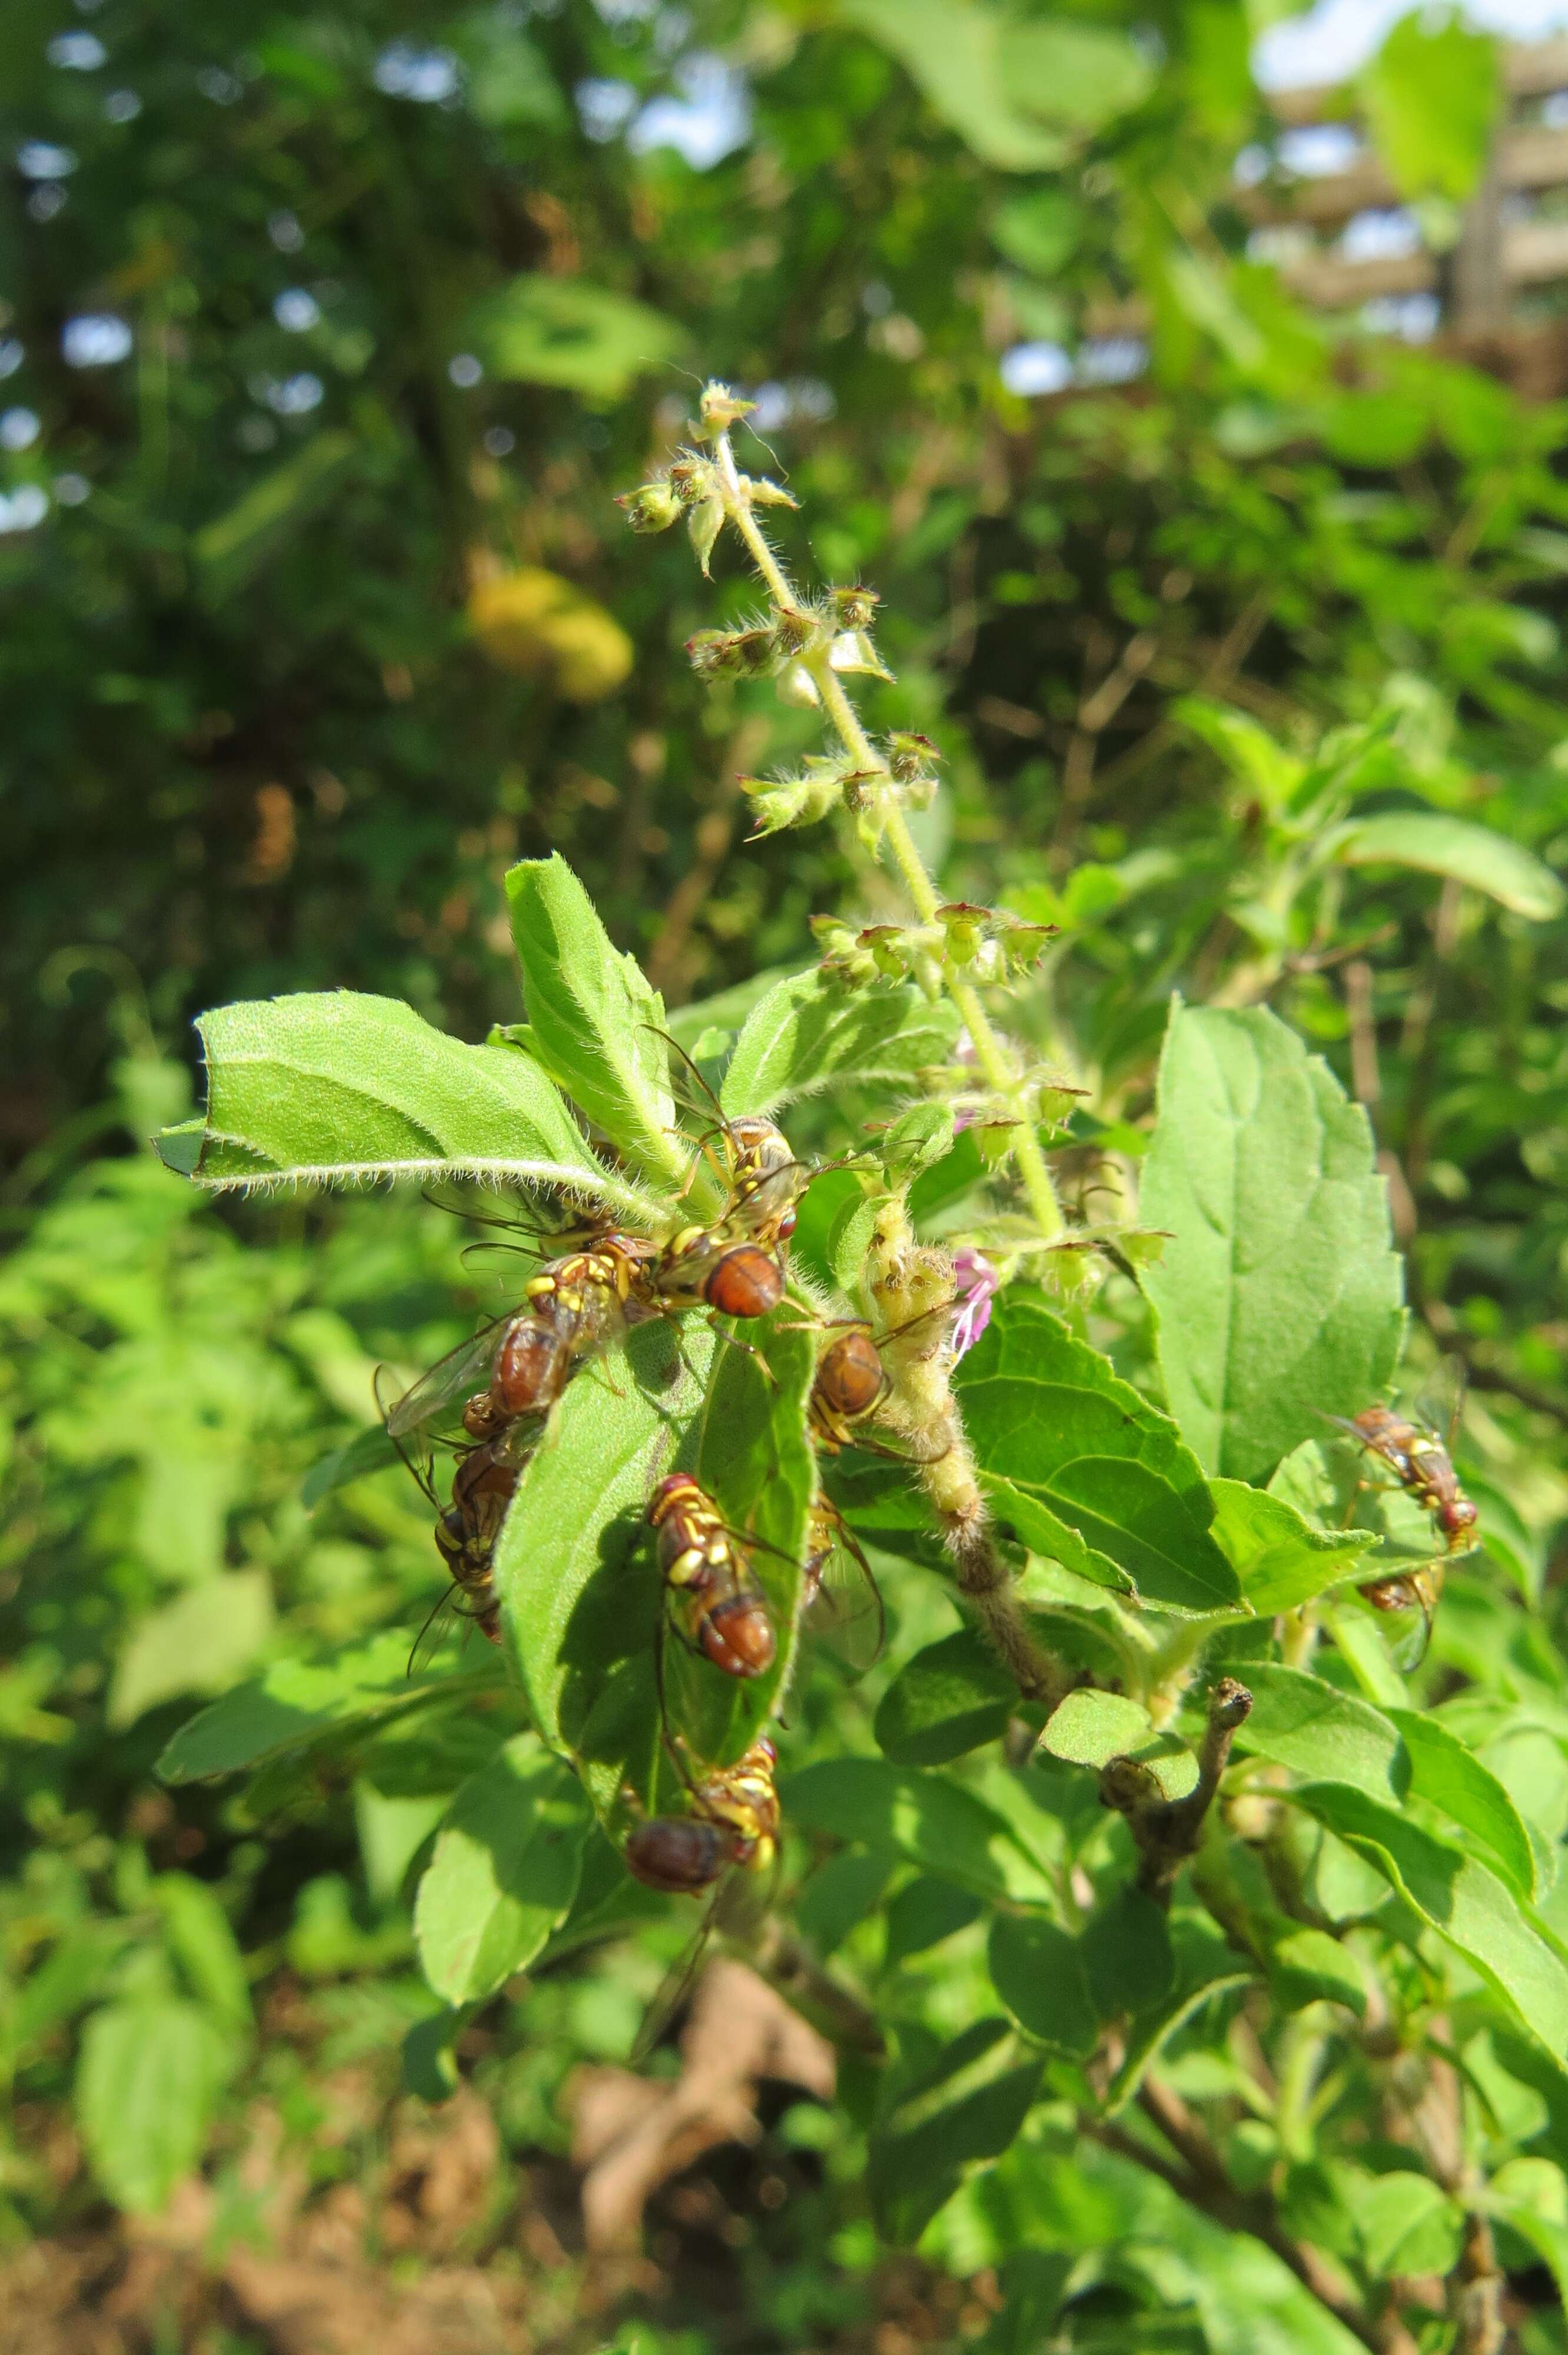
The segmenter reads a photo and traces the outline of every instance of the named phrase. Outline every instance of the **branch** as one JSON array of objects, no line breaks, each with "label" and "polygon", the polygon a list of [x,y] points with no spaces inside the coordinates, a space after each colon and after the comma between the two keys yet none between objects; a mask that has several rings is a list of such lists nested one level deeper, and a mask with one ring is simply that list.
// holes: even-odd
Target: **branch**
[{"label": "branch", "polygon": [[1168,1800],[1148,1765],[1124,1755],[1108,1760],[1100,1777],[1100,1799],[1125,1816],[1141,1855],[1137,1885],[1161,1904],[1168,1905],[1176,1874],[1199,1848],[1206,1818],[1230,1756],[1234,1735],[1253,1707],[1253,1695],[1233,1678],[1220,1678],[1210,1696],[1208,1722],[1199,1755],[1199,1778],[1192,1791],[1181,1800]]}]

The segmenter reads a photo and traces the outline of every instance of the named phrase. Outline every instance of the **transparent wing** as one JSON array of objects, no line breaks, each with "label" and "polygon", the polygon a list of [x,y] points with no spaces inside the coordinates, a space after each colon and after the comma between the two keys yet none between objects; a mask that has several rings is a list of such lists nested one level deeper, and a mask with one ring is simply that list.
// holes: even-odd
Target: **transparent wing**
[{"label": "transparent wing", "polygon": [[378,1410],[397,1454],[431,1506],[439,1511],[441,1508],[441,1500],[434,1486],[434,1453],[428,1441],[418,1435],[411,1445],[393,1431],[390,1421],[391,1407],[385,1394],[387,1382],[387,1369],[383,1366],[376,1369],[373,1382],[373,1390]]},{"label": "transparent wing", "polygon": [[1422,1423],[1451,1451],[1461,1422],[1468,1376],[1462,1358],[1450,1354],[1442,1358],[1420,1390],[1413,1408],[1414,1418]]},{"label": "transparent wing", "polygon": [[698,1927],[665,1976],[642,2020],[630,2055],[632,2067],[641,2067],[662,2040],[670,2024],[687,2001],[718,1925],[721,1903],[728,1882],[736,1876],[737,1868],[731,1864],[715,1885],[704,1910]]},{"label": "transparent wing", "polygon": [[880,1589],[863,1549],[846,1524],[839,1520],[825,1555],[819,1556],[801,1621],[802,1634],[812,1641],[821,1641],[858,1677],[874,1665],[884,1648],[886,1632],[885,1608]]},{"label": "transparent wing", "polygon": [[411,1647],[407,1672],[409,1677],[421,1673],[458,1632],[459,1622],[462,1615],[459,1609],[459,1589],[451,1585],[439,1597],[427,1616]]},{"label": "transparent wing", "polygon": [[483,1386],[488,1380],[505,1318],[495,1318],[441,1359],[388,1409],[385,1416],[388,1433],[395,1439],[416,1431],[436,1419],[457,1396]]}]

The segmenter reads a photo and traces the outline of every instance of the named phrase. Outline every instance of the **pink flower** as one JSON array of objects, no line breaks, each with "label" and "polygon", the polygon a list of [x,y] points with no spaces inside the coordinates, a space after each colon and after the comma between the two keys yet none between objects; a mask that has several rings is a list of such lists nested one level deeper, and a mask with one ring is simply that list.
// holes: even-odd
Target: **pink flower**
[{"label": "pink flower", "polygon": [[952,1341],[955,1361],[975,1345],[990,1324],[991,1302],[1001,1283],[999,1273],[983,1254],[970,1246],[960,1246],[952,1256],[959,1301],[962,1304],[953,1327]]}]

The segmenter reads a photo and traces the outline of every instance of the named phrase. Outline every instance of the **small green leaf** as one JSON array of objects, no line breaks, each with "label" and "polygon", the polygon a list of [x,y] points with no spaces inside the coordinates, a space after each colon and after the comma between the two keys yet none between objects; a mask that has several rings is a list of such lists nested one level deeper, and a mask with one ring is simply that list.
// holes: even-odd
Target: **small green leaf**
[{"label": "small green leaf", "polygon": [[1068,1932],[1042,1918],[999,1914],[992,1923],[988,1950],[989,1970],[998,1996],[1017,2024],[1035,2041],[1078,2057],[1087,2057],[1095,2049],[1100,2031],[1100,2016],[1091,1997],[1082,1946]]},{"label": "small green leaf", "polygon": [[1463,2219],[1461,2207],[1427,2177],[1404,2169],[1370,2177],[1358,2186],[1355,2197],[1355,2216],[1364,2260],[1370,2272],[1378,2278],[1423,2275],[1446,2275],[1458,2260]]},{"label": "small green leaf", "polygon": [[1253,717],[1234,708],[1202,696],[1179,698],[1172,709],[1172,717],[1202,739],[1218,755],[1235,778],[1270,812],[1283,811],[1307,772],[1306,762],[1282,747]]},{"label": "small green leaf", "polygon": [[1133,1699],[1108,1691],[1083,1689],[1069,1693],[1049,1719],[1040,1739],[1043,1747],[1053,1755],[1073,1764],[1101,1767],[1112,1758],[1134,1752],[1151,1738],[1153,1725],[1146,1709]]},{"label": "small green leaf", "polygon": [[978,1632],[966,1627],[917,1653],[893,1680],[877,1709],[874,1733],[884,1754],[900,1765],[938,1765],[999,1738],[1017,1701],[1017,1688]]},{"label": "small green leaf", "polygon": [[462,1675],[408,1675],[408,1634],[394,1628],[317,1664],[288,1659],[275,1664],[259,1679],[225,1696],[180,1727],[156,1762],[160,1778],[173,1785],[228,1774],[309,1742],[327,1730],[355,1719],[367,1722],[427,1705],[434,1695],[456,1697],[494,1687],[497,1674],[482,1661]]},{"label": "small green leaf", "polygon": [[1402,1737],[1411,1762],[1412,1788],[1416,1796],[1437,1807],[1471,1836],[1489,1863],[1508,1881],[1518,1896],[1528,1902],[1537,1896],[1535,1857],[1527,1828],[1510,1794],[1494,1774],[1446,1727],[1430,1716],[1404,1709],[1390,1709],[1388,1718]]},{"label": "small green leaf", "polygon": [[1092,1914],[1081,1932],[1079,1943],[1088,1994],[1102,2021],[1110,2022],[1130,2014],[1140,2015],[1165,2000],[1176,1984],[1177,1967],[1167,1916],[1154,1900],[1132,1886],[1122,1888]]},{"label": "small green leaf", "polygon": [[254,2020],[245,1963],[224,1905],[214,1889],[186,1873],[174,1872],[156,1877],[151,1891],[163,1919],[167,1944],[195,1995],[241,2037],[249,2037]]},{"label": "small green leaf", "polygon": [[719,1093],[726,1115],[769,1114],[794,1101],[842,1082],[911,1083],[927,1069],[941,1066],[950,1059],[959,1020],[947,1000],[934,1006],[915,987],[885,986],[849,990],[814,967],[779,982],[753,1007],[745,1022]]},{"label": "small green leaf", "polygon": [[137,1621],[114,1664],[107,1704],[107,1721],[113,1729],[130,1725],[146,1710],[181,1693],[212,1694],[228,1685],[253,1662],[269,1640],[274,1619],[270,1576],[260,1567],[208,1577]]},{"label": "small green leaf", "polygon": [[914,2242],[974,2166],[1001,2157],[1019,2134],[1038,2093],[1043,2065],[1038,2057],[1022,2059],[1014,2031],[1004,2019],[981,2019],[937,2049],[917,2030],[910,2034],[908,2051],[889,2072],[867,2156],[866,2184],[878,2229],[884,2238],[901,2245]]},{"label": "small green leaf", "polygon": [[1419,11],[1401,17],[1361,76],[1361,94],[1379,152],[1402,197],[1439,197],[1464,205],[1475,192],[1486,167],[1504,91],[1497,40],[1449,16],[1430,22]]},{"label": "small green leaf", "polygon": [[666,1188],[681,1185],[692,1153],[675,1132],[675,1112],[668,1083],[669,1050],[658,1033],[666,1022],[663,1003],[632,958],[615,950],[583,885],[558,854],[514,865],[506,876],[514,936],[522,969],[534,1058],[644,1175]]},{"label": "small green leaf", "polygon": [[139,1997],[104,2006],[91,2016],[83,2032],[75,2085],[76,2111],[92,2171],[111,2199],[132,2213],[156,2214],[200,2157],[228,2064],[227,2038],[208,2012],[196,2004],[171,1998]]},{"label": "small green leaf", "polygon": [[1236,1572],[1245,1600],[1260,1618],[1292,1611],[1332,1585],[1356,1574],[1360,1558],[1375,1540],[1371,1532],[1357,1529],[1337,1532],[1318,1529],[1281,1496],[1258,1490],[1235,1480],[1214,1479],[1210,1484],[1216,1508],[1212,1531]]},{"label": "small green leaf", "polygon": [[841,1848],[819,1865],[804,1884],[796,1904],[796,1924],[820,1955],[826,1957],[836,1951],[853,1928],[877,1912],[888,1881],[896,1869],[896,1859],[889,1853]]},{"label": "small green leaf", "polygon": [[933,1877],[921,1876],[905,1885],[887,1906],[885,1963],[888,1968],[909,1957],[925,1952],[974,1923],[983,1910],[980,1898]]},{"label": "small green leaf", "polygon": [[516,1736],[460,1790],[438,1836],[430,1862],[420,1881],[415,1913],[415,1934],[422,1966],[432,1989],[453,2006],[480,1999],[494,1992],[514,1972],[525,1968],[567,1914],[576,1895],[584,1838],[591,1822],[577,1779],[564,1764],[541,1751],[533,1734]]},{"label": "small green leaf", "polygon": [[[595,1160],[550,1079],[529,1058],[507,1048],[469,1046],[444,1035],[397,1000],[344,991],[308,994],[228,1006],[198,1019],[209,1076],[206,1141],[196,1173],[197,1183],[216,1188],[362,1183],[380,1179],[473,1177],[502,1184],[556,1185],[635,1215],[647,1211],[645,1198]],[[182,1126],[176,1155],[186,1156],[186,1132]]]},{"label": "small green leaf", "polygon": [[1350,1949],[1324,1931],[1308,1928],[1294,1930],[1276,1940],[1269,1951],[1269,1976],[1280,2002],[1292,2012],[1315,2000],[1333,2000],[1350,2009],[1359,2017],[1364,2016],[1367,2000],[1367,1983]]},{"label": "small green leaf", "polygon": [[1022,1542],[1097,1584],[1135,1592],[1148,1604],[1199,1614],[1234,1604],[1240,1596],[1236,1575],[1209,1531],[1213,1507],[1198,1465],[1174,1428],[1089,1345],[1076,1339],[1037,1294],[1017,1285],[1001,1295],[982,1340],[961,1360],[957,1381],[980,1476],[999,1520],[1011,1524]]},{"label": "small green leaf", "polygon": [[1557,876],[1530,851],[1491,829],[1440,813],[1400,809],[1352,819],[1331,834],[1321,847],[1321,856],[1345,866],[1396,865],[1451,878],[1489,896],[1512,912],[1538,922],[1552,922],[1563,913],[1566,897]]},{"label": "small green leaf", "polygon": [[[1124,2057],[1107,2096],[1107,2111],[1113,2114],[1131,2099],[1144,2073],[1171,2037],[1213,1998],[1245,1985],[1254,1975],[1204,1915],[1181,1913],[1171,1916],[1165,1935],[1171,1966],[1164,1992],[1136,2012],[1127,2026]],[[1099,1995],[1093,1962],[1086,1955],[1092,1987]]]},{"label": "small green leaf", "polygon": [[1397,1729],[1382,1711],[1307,1671],[1267,1662],[1247,1663],[1245,1673],[1255,1705],[1234,1738],[1237,1749],[1267,1758],[1315,1781],[1339,1781],[1397,1806],[1410,1786],[1411,1767]]},{"label": "small green leaf", "polygon": [[1503,1998],[1522,2024],[1562,2064],[1568,2040],[1568,1966],[1506,1884],[1488,1868],[1385,1805],[1342,1783],[1311,1783],[1294,1791],[1292,1797],[1376,1868],[1433,1929],[1457,1949]]},{"label": "small green leaf", "polygon": [[558,387],[601,400],[617,400],[638,377],[672,360],[684,346],[685,332],[667,316],[620,293],[573,279],[537,272],[520,274],[469,314],[461,333],[466,346],[476,353],[492,375],[506,379]]},{"label": "small green leaf", "polygon": [[787,1818],[803,1829],[821,1831],[876,1849],[899,1854],[929,1873],[986,1899],[1009,1898],[1019,1903],[1051,1906],[1054,1899],[1049,1876],[999,1813],[946,1776],[863,1756],[819,1761],[789,1777],[783,1796]]},{"label": "small green leaf", "polygon": [[442,2007],[414,2023],[405,2034],[402,2048],[402,2074],[405,2090],[429,2104],[441,2104],[456,2091],[460,2081],[455,2049],[456,2040],[470,2016],[468,2007]]},{"label": "small green leaf", "polygon": [[1509,2226],[1551,2272],[1560,2299],[1568,2307],[1568,2188],[1561,2169],[1542,2158],[1523,2157],[1507,2161],[1477,2195],[1477,2205]]},{"label": "small green leaf", "polygon": [[1393,1373],[1404,1331],[1400,1260],[1393,1250],[1386,1195],[1364,1111],[1348,1102],[1334,1077],[1270,1011],[1177,1007],[1172,1014],[1160,1064],[1159,1119],[1144,1173],[1139,1215],[1173,1238],[1142,1281],[1158,1319],[1158,1348],[1169,1402],[1187,1441],[1208,1469],[1243,1480],[1266,1479],[1278,1459],[1303,1440],[1322,1433],[1324,1412],[1353,1415],[1380,1393]]},{"label": "small green leaf", "polygon": [[952,127],[982,162],[1001,170],[1023,172],[1054,171],[1069,153],[1063,134],[1044,128],[1023,111],[1003,71],[1002,19],[996,10],[970,0],[842,0],[842,17],[897,57],[938,118]]}]

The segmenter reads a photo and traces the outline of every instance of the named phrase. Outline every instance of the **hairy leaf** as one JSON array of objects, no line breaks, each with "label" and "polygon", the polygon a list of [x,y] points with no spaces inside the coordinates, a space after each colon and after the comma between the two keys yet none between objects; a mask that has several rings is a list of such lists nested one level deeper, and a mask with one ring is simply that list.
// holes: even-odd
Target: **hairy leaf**
[{"label": "hairy leaf", "polygon": [[531,1053],[620,1150],[651,1178],[667,1187],[681,1183],[691,1156],[674,1131],[675,1114],[668,1082],[669,1050],[660,1033],[666,1022],[663,1003],[630,956],[616,952],[580,880],[557,853],[546,858],[521,862],[507,872],[507,890],[529,1017]]},{"label": "hairy leaf", "polygon": [[720,1093],[726,1114],[771,1114],[791,1102],[842,1082],[911,1083],[922,1070],[947,1062],[957,1035],[958,1016],[945,1000],[934,1006],[912,986],[848,989],[814,967],[779,982],[752,1007],[739,1036]]},{"label": "hairy leaf", "polygon": [[1175,1007],[1160,1067],[1160,1114],[1139,1200],[1145,1221],[1172,1234],[1161,1260],[1143,1279],[1158,1321],[1158,1348],[1169,1403],[1190,1445],[1211,1472],[1258,1481],[1300,1440],[1321,1434],[1324,1412],[1353,1415],[1378,1395],[1393,1373],[1404,1329],[1400,1263],[1392,1247],[1386,1197],[1364,1112],[1348,1102],[1329,1070],[1268,1010],[1195,1009]]},{"label": "hairy leaf", "polygon": [[1121,1694],[1085,1688],[1068,1694],[1053,1713],[1041,1736],[1042,1746],[1052,1755],[1070,1763],[1101,1767],[1114,1757],[1134,1751],[1151,1737],[1152,1726],[1149,1712],[1136,1700]]},{"label": "hairy leaf", "polygon": [[350,992],[324,992],[230,1005],[198,1019],[207,1069],[209,1103],[197,1154],[191,1123],[166,1134],[165,1156],[173,1167],[214,1188],[344,1184],[400,1178],[481,1178],[501,1185],[553,1185],[636,1216],[649,1208],[635,1188],[597,1162],[559,1093],[537,1064],[512,1048],[466,1045],[438,1031],[400,1001]]},{"label": "hairy leaf", "polygon": [[1173,1425],[1115,1372],[1100,1353],[1075,1338],[1037,1295],[1016,1286],[1002,1294],[982,1340],[961,1360],[957,1383],[982,1481],[999,1519],[1011,1524],[1025,1545],[1097,1583],[1137,1593],[1146,1603],[1198,1614],[1234,1605],[1240,1596],[1236,1575],[1209,1531],[1213,1508],[1202,1472]]},{"label": "hairy leaf", "polygon": [[414,1926],[421,1964],[431,1987],[451,2006],[477,2000],[494,1992],[513,1972],[526,1968],[569,1911],[576,1892],[584,1839],[591,1823],[577,1780],[562,1762],[541,1751],[534,1735],[515,1736],[459,1791],[439,1834],[430,1862],[419,1882]]}]

